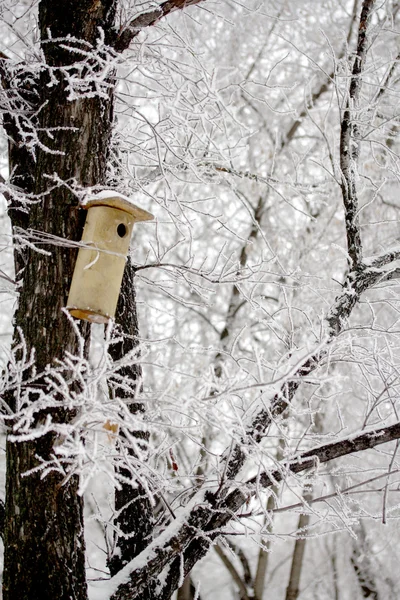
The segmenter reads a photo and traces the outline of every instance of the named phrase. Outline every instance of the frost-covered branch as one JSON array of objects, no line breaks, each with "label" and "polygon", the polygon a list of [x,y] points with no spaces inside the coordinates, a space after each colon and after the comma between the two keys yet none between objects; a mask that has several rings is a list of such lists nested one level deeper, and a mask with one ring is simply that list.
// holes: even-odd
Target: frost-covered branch
[{"label": "frost-covered branch", "polygon": [[362,78],[370,42],[370,21],[376,4],[376,0],[364,0],[361,13],[356,54],[350,79],[346,107],[343,113],[341,125],[340,152],[340,165],[342,176],[341,186],[344,206],[347,240],[347,249],[351,263],[350,268],[356,268],[362,260],[362,245],[358,214],[358,208],[359,204],[357,190],[357,160],[359,155],[360,141],[359,125],[357,121],[358,110],[362,84]]},{"label": "frost-covered branch", "polygon": [[281,387],[279,392],[275,394],[267,408],[263,408],[256,414],[246,432],[246,438],[242,439],[242,444],[238,444],[233,451],[229,461],[228,474],[228,479],[234,479],[247,459],[243,446],[258,444],[264,437],[268,428],[274,420],[285,411],[292,401],[299,387],[322,363],[327,354],[329,346],[338,335],[343,331],[348,319],[362,294],[379,282],[391,279],[396,276],[394,271],[387,272],[374,268],[368,268],[364,266],[359,270],[350,272],[343,286],[343,292],[336,299],[326,318],[328,328],[324,346],[307,358],[295,372],[289,376]]},{"label": "frost-covered branch", "polygon": [[0,80],[3,90],[9,89],[11,80],[11,77],[9,71],[7,67],[8,62],[10,59],[7,55],[2,52],[0,52]]},{"label": "frost-covered branch", "polygon": [[[291,126],[282,138],[281,145],[282,150],[294,137],[297,131],[302,124],[304,119],[315,104],[328,90],[334,82],[335,76],[335,71],[331,71],[324,79],[318,88],[312,93],[311,97],[307,102],[305,107],[301,111],[298,117]],[[337,62],[343,59],[350,43],[352,37],[354,26],[357,16],[357,12],[358,0],[354,0],[350,22],[346,40],[346,42],[336,59]]]},{"label": "frost-covered branch", "polygon": [[[352,269],[343,285],[343,293],[337,297],[333,306],[329,312],[326,319],[328,326],[326,342],[327,346],[342,332],[346,322],[361,296],[366,290],[374,286],[377,282],[389,279],[396,275],[392,272],[383,272],[376,268],[369,268],[361,263],[361,240],[358,223],[354,230],[352,224],[349,230],[351,239],[358,240],[355,246],[357,257],[349,255],[354,265],[359,265],[359,269]],[[264,436],[273,419],[282,414],[290,404],[302,381],[305,381],[307,377],[319,367],[326,353],[326,348],[309,357],[294,374],[291,378],[287,380],[272,400],[268,408],[262,410],[256,415],[247,431],[246,439],[243,439],[243,444],[259,443]],[[360,75],[365,59],[366,48],[365,33],[366,24],[365,19],[369,18],[373,7],[371,2],[365,2],[361,18],[358,51],[362,59],[362,64],[354,67],[354,71],[350,86],[350,96],[354,99],[359,99]],[[244,464],[245,454],[241,445],[237,445],[233,451],[228,470],[228,479],[234,478]],[[354,223],[351,210],[358,206],[354,201],[356,196],[351,196],[351,201],[345,203],[350,212],[346,209],[346,223]],[[345,115],[348,124],[344,126],[349,136],[352,125],[349,107]],[[381,260],[377,263],[381,266],[388,263]],[[343,139],[343,125],[342,127],[342,141]]]},{"label": "frost-covered branch", "polygon": [[394,249],[390,251],[379,256],[375,256],[369,257],[363,261],[365,265],[369,266],[372,268],[380,268],[391,263],[395,261],[400,260],[400,249]]},{"label": "frost-covered branch", "polygon": [[156,24],[163,18],[167,16],[174,11],[184,9],[189,6],[197,4],[205,0],[167,0],[159,5],[156,9],[141,14],[136,17],[119,33],[114,45],[115,51],[122,52],[127,49],[132,41],[143,29]]},{"label": "frost-covered branch", "polygon": [[249,480],[244,488],[235,488],[222,502],[212,505],[203,492],[199,492],[176,520],[169,525],[163,534],[142,553],[122,570],[107,586],[109,591],[103,596],[96,596],[100,600],[128,600],[128,598],[140,598],[143,589],[150,579],[158,577],[175,556],[184,555],[185,574],[189,572],[200,558],[206,553],[209,547],[246,502],[262,488],[268,488],[281,481],[290,473],[297,474],[315,468],[320,464],[393,441],[400,438],[400,422],[396,424],[357,435],[307,451],[282,464],[279,469],[269,473],[263,473]]},{"label": "frost-covered branch", "polygon": [[[254,244],[263,231],[262,220],[268,209],[267,205],[270,191],[275,190],[274,184],[283,183],[273,177],[263,177],[258,174],[234,169],[230,166],[208,163],[204,163],[216,172],[225,173],[240,178],[266,184],[270,189],[259,194],[257,203],[251,216],[252,221],[250,231],[246,240],[240,250],[240,265],[242,269],[246,266],[249,255],[248,249]],[[306,101],[306,105],[298,110],[298,117],[281,137],[280,145],[275,149],[275,161],[279,158],[291,145],[299,128],[310,111],[329,89],[335,80],[335,70],[326,76],[312,94],[310,99]],[[217,353],[216,360],[215,374],[218,379],[222,374],[222,362],[224,353],[227,349],[227,343],[234,326],[234,321],[240,305],[240,291],[237,285],[234,285],[227,310],[225,324],[220,336],[220,341],[223,345],[222,351]],[[356,21],[358,0],[354,0],[346,41],[337,58],[339,62],[344,56],[351,39]],[[316,185],[314,181],[309,187],[310,192]],[[290,182],[290,186],[298,187],[297,182]]]}]

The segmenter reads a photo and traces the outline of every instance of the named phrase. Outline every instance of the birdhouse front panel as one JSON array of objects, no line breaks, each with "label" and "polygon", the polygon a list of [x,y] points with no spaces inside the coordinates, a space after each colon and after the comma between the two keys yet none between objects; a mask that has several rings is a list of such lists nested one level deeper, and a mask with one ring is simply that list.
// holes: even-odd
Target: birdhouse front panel
[{"label": "birdhouse front panel", "polygon": [[152,214],[136,205],[127,197],[112,190],[104,190],[85,201],[82,207],[88,211],[82,239],[82,246],[79,251],[72,280],[67,304],[67,308],[72,316],[96,323],[105,323],[110,319],[114,318],[120,290],[126,260],[128,253],[134,223],[140,221],[148,221],[154,218]]},{"label": "birdhouse front panel", "polygon": [[82,239],[83,246],[79,250],[73,278],[68,299],[67,307],[72,316],[98,323],[104,323],[114,317],[130,242],[134,220],[132,215],[122,210],[112,207],[102,205],[89,207]]}]

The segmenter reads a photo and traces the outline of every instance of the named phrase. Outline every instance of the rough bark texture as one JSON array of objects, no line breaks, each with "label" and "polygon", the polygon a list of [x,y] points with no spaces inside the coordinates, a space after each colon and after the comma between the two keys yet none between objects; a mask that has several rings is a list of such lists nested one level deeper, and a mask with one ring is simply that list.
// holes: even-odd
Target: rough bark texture
[{"label": "rough bark texture", "polygon": [[[14,180],[26,193],[38,195],[38,201],[31,206],[29,215],[23,214],[25,223],[29,228],[69,240],[80,240],[84,217],[77,206],[77,199],[65,185],[56,185],[51,178],[56,173],[59,179],[87,186],[104,183],[112,120],[112,99],[87,98],[70,101],[67,95],[65,77],[60,67],[74,63],[77,54],[59,48],[59,41],[49,42],[49,31],[55,39],[69,34],[93,44],[99,34],[98,27],[109,28],[114,18],[115,0],[42,0],[38,8],[42,49],[56,82],[49,86],[49,70],[42,71],[37,85],[36,104],[41,107],[37,120],[43,146],[37,147],[35,160],[22,148],[10,114],[7,132],[15,132],[10,145],[10,171],[15,168]],[[85,571],[82,502],[77,493],[78,480],[74,476],[63,486],[61,474],[52,473],[41,479],[39,474],[23,475],[51,457],[56,439],[54,434],[49,434],[35,441],[7,443],[6,517],[5,522],[5,561],[3,593],[4,600],[66,600],[87,598]],[[24,267],[15,324],[22,332],[28,351],[34,350],[36,375],[29,389],[29,401],[33,402],[50,392],[42,375],[47,365],[54,365],[56,359],[62,359],[66,350],[74,354],[78,348],[78,341],[69,321],[63,313],[75,260],[75,251],[63,246],[48,246],[52,256],[46,256],[29,249],[17,257],[16,264]],[[70,419],[74,414],[61,408],[51,410],[51,418],[59,423]],[[13,208],[10,213],[14,226],[20,226],[21,213]],[[9,398],[10,407],[17,410],[20,397]],[[88,327],[82,326],[82,335],[87,337]],[[44,418],[43,414],[38,416],[38,423]],[[52,127],[52,136],[45,131]],[[15,342],[21,341],[16,333]]]},{"label": "rough bark texture", "polygon": [[360,133],[358,107],[363,80],[361,76],[364,69],[369,42],[368,31],[372,15],[376,4],[376,0],[364,0],[360,18],[357,47],[348,94],[347,104],[342,117],[340,145],[340,166],[342,174],[341,184],[346,224],[347,248],[351,268],[357,268],[362,262],[362,249],[361,236],[358,213],[357,176],[357,163],[360,147]]},{"label": "rough bark texture", "polygon": [[133,39],[145,28],[156,24],[159,20],[173,12],[204,1],[205,0],[166,0],[160,4],[153,10],[140,14],[131,21],[128,26],[120,31],[115,41],[114,46],[117,51],[121,52],[128,48]]}]

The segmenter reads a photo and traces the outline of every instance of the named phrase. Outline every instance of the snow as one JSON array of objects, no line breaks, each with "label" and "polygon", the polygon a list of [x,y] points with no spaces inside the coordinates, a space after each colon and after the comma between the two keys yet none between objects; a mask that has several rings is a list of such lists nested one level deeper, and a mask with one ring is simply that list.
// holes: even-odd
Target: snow
[{"label": "snow", "polygon": [[92,201],[97,199],[102,200],[109,198],[118,198],[125,201],[131,203],[129,204],[135,205],[131,198],[112,189],[105,189],[93,195],[89,193],[85,196],[85,198],[81,201],[81,205],[85,206],[88,201]]},{"label": "snow", "polygon": [[93,195],[90,192],[89,188],[81,201],[81,206],[85,208],[90,208],[93,206],[108,206],[123,210],[133,215],[135,221],[147,221],[155,219],[153,215],[133,202],[132,198],[111,189],[104,189]]}]

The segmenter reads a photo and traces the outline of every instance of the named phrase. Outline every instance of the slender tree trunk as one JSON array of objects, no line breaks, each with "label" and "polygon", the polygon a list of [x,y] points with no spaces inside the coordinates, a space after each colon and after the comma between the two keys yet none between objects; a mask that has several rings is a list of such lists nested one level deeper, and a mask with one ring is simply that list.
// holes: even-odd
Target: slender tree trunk
[{"label": "slender tree trunk", "polygon": [[334,595],[332,600],[339,600],[339,579],[337,559],[337,541],[336,537],[333,537],[333,541],[330,556],[332,568],[332,583]]},{"label": "slender tree trunk", "polygon": [[[288,585],[286,591],[285,600],[298,600],[300,580],[303,564],[304,554],[306,543],[306,539],[297,537],[291,563],[291,568]],[[298,531],[303,531],[308,526],[310,519],[310,515],[306,514],[300,514],[297,527]]]},{"label": "slender tree trunk", "polygon": [[[104,183],[112,122],[112,94],[107,98],[94,97],[69,100],[65,72],[60,67],[72,65],[77,59],[76,54],[60,47],[58,39],[68,34],[94,45],[100,28],[107,32],[112,26],[115,10],[115,0],[40,0],[39,19],[42,49],[49,69],[41,71],[33,97],[38,111],[37,124],[40,129],[41,145],[37,146],[34,159],[25,158],[24,165],[30,172],[23,174],[19,163],[21,142],[9,115],[8,132],[14,133],[10,146],[10,172],[14,167],[25,192],[37,194],[26,220],[30,229],[68,240],[79,240],[83,224],[76,198],[68,186],[54,183],[53,175],[66,182],[87,186]],[[17,442],[8,438],[7,455],[5,542],[5,559],[3,589],[4,600],[87,600],[83,529],[82,500],[77,493],[78,481],[76,476],[63,485],[63,475],[54,471],[42,478],[40,473],[28,474],[32,470],[51,460],[56,437],[53,432],[34,440]],[[24,372],[25,382],[8,401],[12,410],[18,411],[22,403],[46,402],[52,394],[54,408],[37,413],[31,427],[39,427],[46,417],[57,423],[69,421],[75,412],[66,410],[51,388],[46,365],[55,366],[57,359],[62,360],[66,352],[78,353],[78,338],[62,310],[65,305],[76,256],[76,252],[66,246],[49,246],[51,257],[29,249],[16,257],[17,269],[23,268],[19,302],[15,318],[14,348],[20,361],[24,352],[16,350],[22,339],[27,352],[35,352],[34,368]],[[16,206],[10,213],[14,226],[20,226],[21,217]],[[82,336],[87,338],[88,326],[81,327]],[[60,372],[66,378],[70,377],[68,370]],[[71,40],[70,45],[79,43]]]},{"label": "slender tree trunk", "polygon": [[[269,548],[270,544],[270,540],[267,538],[261,539],[263,547],[260,548],[259,552],[255,579],[254,582],[254,594],[255,600],[263,600],[265,580],[268,564],[270,552],[265,548]],[[275,502],[275,497],[272,493],[268,498],[266,510],[269,512],[274,508]],[[278,491],[274,487],[274,492]],[[273,518],[272,513],[271,514],[271,518]]]}]

